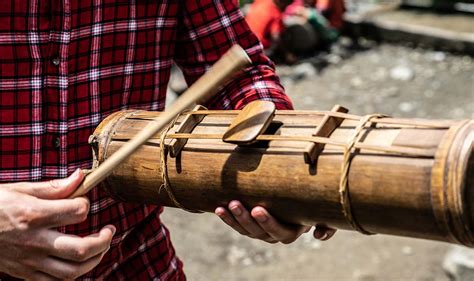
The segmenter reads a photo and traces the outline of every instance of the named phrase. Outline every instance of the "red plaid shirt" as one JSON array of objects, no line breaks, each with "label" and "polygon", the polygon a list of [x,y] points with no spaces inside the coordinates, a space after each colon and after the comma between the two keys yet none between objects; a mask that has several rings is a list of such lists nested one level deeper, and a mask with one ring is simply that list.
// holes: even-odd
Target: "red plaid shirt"
[{"label": "red plaid shirt", "polygon": [[[91,164],[91,151],[87,143],[88,137],[103,118],[115,111],[131,108],[163,110],[171,65],[175,62],[182,68],[188,83],[192,83],[232,45],[238,43],[244,47],[253,61],[253,66],[224,88],[220,94],[207,105],[213,108],[236,109],[255,99],[273,100],[279,108],[291,108],[291,103],[284,94],[271,62],[263,55],[261,45],[249,29],[233,0],[205,0],[195,1],[95,0],[91,1],[67,0],[3,0],[0,4],[0,182],[33,181],[65,177],[78,168],[89,168]],[[91,201],[90,216],[86,222],[64,228],[69,233],[84,235],[96,232],[105,224],[114,224],[118,229],[111,248],[99,266],[87,275],[83,279],[152,280],[185,280],[180,260],[176,258],[168,232],[159,219],[162,208],[156,206],[120,203],[108,198],[101,190],[95,189],[88,195]]]}]

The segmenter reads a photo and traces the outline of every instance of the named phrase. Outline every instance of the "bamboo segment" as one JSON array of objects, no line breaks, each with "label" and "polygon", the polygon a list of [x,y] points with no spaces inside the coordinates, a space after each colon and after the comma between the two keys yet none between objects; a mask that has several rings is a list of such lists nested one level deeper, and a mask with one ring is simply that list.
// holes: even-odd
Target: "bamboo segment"
[{"label": "bamboo segment", "polygon": [[[180,117],[168,134],[166,140],[186,138],[187,142],[176,158],[167,157],[165,166],[161,165],[159,134],[155,135],[135,153],[115,169],[104,182],[104,186],[111,196],[122,201],[177,206],[162,187],[162,173],[166,167],[169,180],[169,186],[178,202],[188,209],[212,212],[217,206],[224,206],[234,199],[242,201],[247,207],[264,206],[276,217],[286,222],[307,225],[323,222],[335,228],[353,229],[343,212],[339,191],[343,153],[362,117],[341,113],[334,113],[345,120],[327,137],[312,136],[316,129],[330,112],[276,111],[272,122],[265,132],[257,137],[257,141],[248,147],[222,142],[222,137],[237,115],[212,110],[210,115],[201,110],[204,118],[190,133],[175,132],[186,117]],[[354,220],[368,233],[379,233],[443,241],[474,247],[474,121],[399,119],[384,117],[372,119],[363,129],[352,153],[348,174],[349,202]],[[94,165],[98,166],[117,152],[133,135],[162,113],[139,111],[117,112],[105,119],[93,134]],[[310,142],[325,143],[324,148],[313,165],[305,163],[304,154]]]}]

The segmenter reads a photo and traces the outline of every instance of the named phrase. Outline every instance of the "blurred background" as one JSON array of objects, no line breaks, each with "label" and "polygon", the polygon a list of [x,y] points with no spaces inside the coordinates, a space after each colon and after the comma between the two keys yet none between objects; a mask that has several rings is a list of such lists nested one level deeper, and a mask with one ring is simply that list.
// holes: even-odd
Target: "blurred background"
[{"label": "blurred background", "polygon": [[[474,0],[419,0],[387,1],[365,0],[329,1],[325,0],[311,1],[256,0],[240,2],[250,26],[261,39],[266,51],[277,63],[277,70],[288,95],[292,98],[296,109],[329,110],[334,104],[341,104],[355,114],[382,113],[400,117],[443,118],[455,119],[474,118]],[[309,232],[291,245],[270,245],[238,235],[212,214],[192,214],[167,207],[162,218],[170,230],[178,255],[184,262],[188,280],[353,280],[357,281],[396,280],[431,281],[474,280],[474,254],[471,250],[442,243],[380,235],[367,237],[355,232],[339,231],[334,238],[326,242],[316,241]],[[175,69],[169,93],[171,102],[186,86]],[[263,26],[272,31],[265,34]]]}]

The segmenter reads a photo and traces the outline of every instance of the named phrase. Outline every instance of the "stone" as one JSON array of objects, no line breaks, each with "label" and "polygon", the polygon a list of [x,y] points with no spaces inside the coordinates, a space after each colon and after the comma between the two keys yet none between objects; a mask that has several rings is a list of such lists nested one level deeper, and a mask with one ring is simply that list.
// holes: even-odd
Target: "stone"
[{"label": "stone", "polygon": [[337,64],[341,62],[342,61],[342,57],[339,55],[335,54],[331,54],[327,56],[327,61],[331,64]]},{"label": "stone", "polygon": [[402,249],[402,253],[406,255],[408,255],[408,256],[413,254],[413,250],[412,247],[408,246],[404,246]]},{"label": "stone", "polygon": [[436,93],[432,90],[427,90],[423,92],[424,96],[424,97],[429,98],[433,98],[435,94]]},{"label": "stone", "polygon": [[353,280],[362,281],[375,281],[376,279],[374,275],[367,272],[364,272],[360,270],[355,270],[353,273]]},{"label": "stone", "polygon": [[373,74],[370,78],[371,80],[376,82],[380,81],[385,80],[387,76],[387,72],[385,68],[381,67],[380,67],[376,69]]},{"label": "stone", "polygon": [[390,77],[395,80],[404,81],[408,81],[413,79],[414,77],[414,73],[412,69],[406,66],[397,66],[393,68],[392,68],[390,72]]},{"label": "stone", "polygon": [[253,262],[251,258],[249,257],[247,257],[242,260],[242,265],[247,266],[249,266],[253,264]]},{"label": "stone", "polygon": [[465,281],[474,280],[474,249],[470,249],[466,247],[456,245],[451,247],[451,248],[446,255],[443,262],[443,268],[447,275],[454,281]]},{"label": "stone", "polygon": [[310,63],[301,63],[293,68],[292,75],[291,75],[294,80],[299,80],[317,75],[317,71],[314,66]]},{"label": "stone", "polygon": [[389,87],[381,89],[380,95],[384,98],[391,97],[396,97],[400,95],[400,91],[398,87],[396,87],[392,86],[394,87]]},{"label": "stone", "polygon": [[399,104],[399,110],[406,113],[413,111],[416,107],[415,104],[408,102],[403,102]]},{"label": "stone", "polygon": [[232,265],[236,265],[240,262],[247,258],[247,252],[245,249],[232,245],[230,248],[228,253],[227,254],[227,261]]},{"label": "stone", "polygon": [[364,84],[364,82],[360,77],[356,76],[357,77],[354,77],[350,80],[350,84],[352,87],[357,89],[358,88],[362,88],[362,87]]},{"label": "stone", "polygon": [[457,118],[460,119],[464,117],[462,116],[466,116],[465,111],[463,108],[457,107],[459,108],[454,108],[452,111],[451,117],[452,116],[453,118]]},{"label": "stone", "polygon": [[443,52],[441,52],[437,51],[439,52],[434,52],[428,53],[428,55],[429,59],[436,62],[440,62],[445,60],[446,58],[446,54]]}]

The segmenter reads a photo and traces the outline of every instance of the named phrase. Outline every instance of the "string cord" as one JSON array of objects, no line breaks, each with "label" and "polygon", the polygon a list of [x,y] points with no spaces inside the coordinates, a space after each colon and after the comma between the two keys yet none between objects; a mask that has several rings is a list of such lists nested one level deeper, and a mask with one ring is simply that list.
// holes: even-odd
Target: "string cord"
[{"label": "string cord", "polygon": [[177,207],[189,212],[194,213],[203,213],[202,211],[190,209],[187,208],[179,202],[173,193],[168,174],[167,157],[168,159],[168,149],[165,143],[166,137],[169,132],[174,126],[181,114],[178,114],[174,120],[167,126],[165,130],[163,130],[160,136],[160,161],[161,171],[162,183],[157,192],[161,193],[162,189],[165,189],[170,199],[175,205]]},{"label": "string cord", "polygon": [[349,184],[349,172],[352,158],[352,154],[354,147],[360,140],[363,135],[362,132],[364,131],[365,125],[375,118],[379,118],[386,117],[385,115],[377,114],[370,114],[372,115],[367,115],[360,119],[360,121],[355,130],[354,135],[350,139],[344,149],[343,159],[341,169],[341,177],[339,187],[340,201],[342,208],[343,213],[346,219],[352,228],[363,234],[370,235],[374,234],[364,229],[357,221],[354,216],[350,199]]}]

